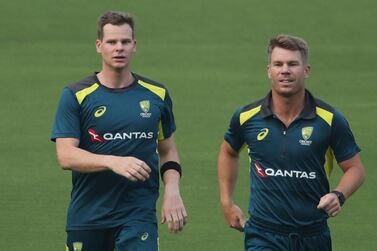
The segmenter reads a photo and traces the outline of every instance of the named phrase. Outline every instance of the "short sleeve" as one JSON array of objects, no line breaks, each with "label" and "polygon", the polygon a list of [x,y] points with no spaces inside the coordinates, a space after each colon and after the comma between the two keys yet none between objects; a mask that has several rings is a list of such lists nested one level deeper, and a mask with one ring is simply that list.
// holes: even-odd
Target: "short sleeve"
[{"label": "short sleeve", "polygon": [[335,112],[334,116],[331,141],[330,143],[334,153],[334,155],[338,163],[350,159],[360,151],[360,147],[356,144],[354,136],[347,121],[343,115],[338,112]]},{"label": "short sleeve", "polygon": [[70,89],[66,87],[63,90],[58,106],[54,122],[51,136],[51,140],[54,141],[58,138],[76,138],[80,139],[80,107],[74,95]]},{"label": "short sleeve", "polygon": [[227,141],[233,149],[234,150],[238,152],[240,150],[244,143],[244,139],[243,132],[242,128],[240,124],[240,113],[241,109],[240,107],[233,115],[230,122],[228,130],[225,133],[224,137],[225,141]]},{"label": "short sleeve", "polygon": [[158,139],[161,140],[168,138],[173,134],[176,129],[176,127],[173,112],[173,106],[172,101],[168,92],[167,90],[166,93],[164,100],[164,104],[161,113],[161,122],[159,128],[159,135]]}]

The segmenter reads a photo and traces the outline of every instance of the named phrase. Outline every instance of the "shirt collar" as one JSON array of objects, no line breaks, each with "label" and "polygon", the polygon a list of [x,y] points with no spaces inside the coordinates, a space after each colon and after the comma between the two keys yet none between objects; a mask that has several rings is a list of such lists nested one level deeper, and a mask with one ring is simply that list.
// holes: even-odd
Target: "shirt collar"
[{"label": "shirt collar", "polygon": [[[312,119],[316,117],[316,103],[314,98],[311,93],[307,90],[305,88],[305,101],[304,108],[301,113],[300,112],[299,118],[308,119]],[[261,108],[261,114],[263,118],[265,118],[273,115],[271,108],[272,94],[271,90],[267,95],[262,101]]]}]

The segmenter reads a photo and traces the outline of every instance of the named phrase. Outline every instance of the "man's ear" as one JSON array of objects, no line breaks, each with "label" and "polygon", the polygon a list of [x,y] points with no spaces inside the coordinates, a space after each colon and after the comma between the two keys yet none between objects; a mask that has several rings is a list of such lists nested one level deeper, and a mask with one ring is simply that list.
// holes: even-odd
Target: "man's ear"
[{"label": "man's ear", "polygon": [[306,65],[305,70],[305,78],[308,78],[310,74],[311,70],[311,66],[310,65]]},{"label": "man's ear", "polygon": [[95,43],[96,47],[96,49],[97,53],[101,53],[102,52],[101,49],[102,41],[99,39],[97,39]]}]

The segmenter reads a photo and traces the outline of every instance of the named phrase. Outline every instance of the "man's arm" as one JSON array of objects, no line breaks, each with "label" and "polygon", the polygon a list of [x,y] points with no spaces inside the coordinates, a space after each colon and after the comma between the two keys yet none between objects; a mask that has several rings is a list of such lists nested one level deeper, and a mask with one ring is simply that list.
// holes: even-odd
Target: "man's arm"
[{"label": "man's arm", "polygon": [[150,168],[145,162],[133,157],[123,157],[107,155],[94,154],[79,148],[79,140],[74,138],[56,138],[56,144],[57,158],[60,165],[64,170],[71,170],[84,173],[98,172],[101,171],[110,170],[133,181],[143,181],[149,178]]},{"label": "man's arm", "polygon": [[[171,169],[164,172],[162,179],[164,183],[164,191],[162,207],[161,214],[161,224],[167,223],[169,231],[176,233],[182,230],[187,221],[187,213],[180,194],[179,187],[180,175],[178,171]],[[168,138],[158,142],[158,150],[160,157],[160,161],[161,165],[165,164],[166,162],[171,161],[179,163],[179,158],[178,153],[173,135]]]},{"label": "man's arm", "polygon": [[[335,190],[343,193],[346,199],[348,198],[360,187],[364,180],[365,173],[359,154],[357,154],[350,159],[340,162],[339,165],[342,169],[344,173],[341,178],[339,183]],[[328,215],[334,217],[341,211],[341,208],[338,197],[333,193],[328,193],[321,198],[317,208],[325,210]]]},{"label": "man's arm", "polygon": [[239,167],[239,153],[235,151],[231,147],[228,142],[224,141],[220,148],[218,160],[218,174],[220,194],[221,204],[227,222],[231,228],[234,228],[240,231],[243,231],[246,220],[243,214],[241,209],[233,202],[233,194],[235,186],[237,179]]}]

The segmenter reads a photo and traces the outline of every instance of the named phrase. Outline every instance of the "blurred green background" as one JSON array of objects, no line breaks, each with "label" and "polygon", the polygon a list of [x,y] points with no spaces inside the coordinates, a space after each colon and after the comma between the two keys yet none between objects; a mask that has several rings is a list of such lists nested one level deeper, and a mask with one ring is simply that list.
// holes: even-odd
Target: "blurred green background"
[{"label": "blurred green background", "polygon": [[[330,220],[334,250],[375,250],[377,235],[375,230],[377,205],[375,195],[377,180],[376,160],[377,124],[377,71],[376,67],[377,49],[376,16],[377,2],[366,0],[353,1],[349,0],[315,1],[289,0],[285,1],[235,0],[214,0],[168,1],[138,0],[118,1],[59,0],[7,1],[0,2],[0,70],[1,74],[0,97],[1,118],[0,123],[0,250],[65,250],[65,217],[71,189],[71,175],[59,168],[55,159],[55,149],[49,138],[57,102],[63,87],[100,69],[100,57],[95,53],[96,19],[107,10],[122,10],[132,12],[137,18],[137,31],[138,51],[133,63],[133,71],[166,84],[173,98],[177,127],[176,137],[184,169],[182,192],[189,215],[189,223],[180,235],[170,235],[165,226],[160,226],[160,251],[185,250],[224,251],[243,250],[243,236],[226,225],[219,203],[216,164],[218,149],[234,109],[262,97],[269,91],[269,82],[266,76],[266,46],[269,38],[282,32],[304,37],[310,45],[312,73],[306,84],[312,93],[333,105],[347,117],[362,149],[362,157],[367,173],[366,183],[347,203],[339,216]],[[241,169],[236,192],[236,200],[246,213],[248,197],[248,166],[247,153],[243,152],[241,162]],[[335,185],[341,173],[336,169],[330,182]]]}]

